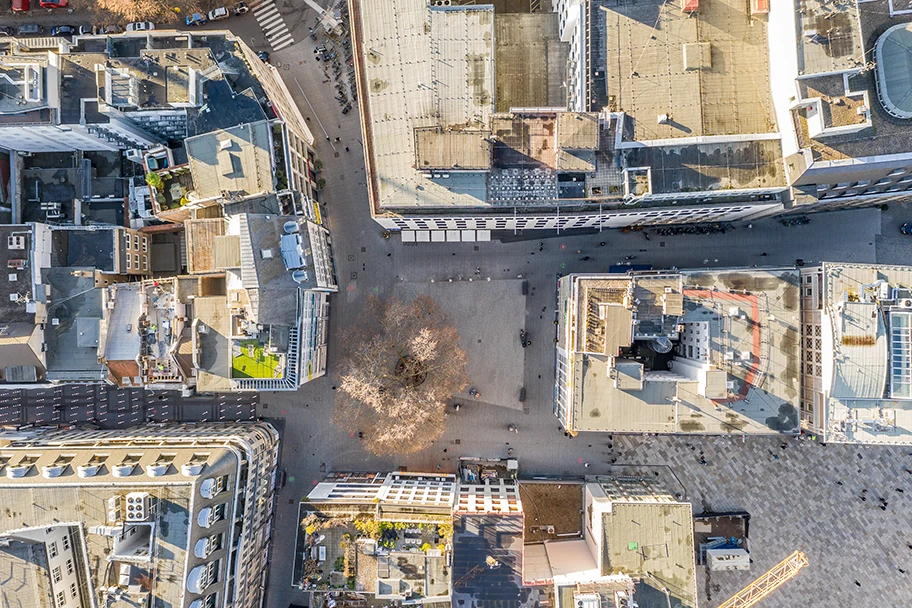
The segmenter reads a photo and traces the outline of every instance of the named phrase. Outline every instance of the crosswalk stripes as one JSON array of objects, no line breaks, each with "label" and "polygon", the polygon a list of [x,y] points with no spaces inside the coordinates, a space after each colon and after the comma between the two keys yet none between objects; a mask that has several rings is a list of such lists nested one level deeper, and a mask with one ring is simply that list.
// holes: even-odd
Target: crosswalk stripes
[{"label": "crosswalk stripes", "polygon": [[254,5],[252,11],[258,22],[267,40],[274,51],[277,51],[291,45],[295,42],[282,16],[275,5],[274,0],[265,0]]}]

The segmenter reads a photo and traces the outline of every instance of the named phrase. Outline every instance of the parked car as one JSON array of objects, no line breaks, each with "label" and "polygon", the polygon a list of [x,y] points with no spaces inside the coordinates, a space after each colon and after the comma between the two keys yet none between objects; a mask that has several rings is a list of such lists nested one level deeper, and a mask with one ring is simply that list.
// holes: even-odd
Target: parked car
[{"label": "parked car", "polygon": [[15,35],[15,31],[12,27],[4,26],[0,26],[0,36],[13,36]]},{"label": "parked car", "polygon": [[68,0],[39,0],[40,8],[47,8],[51,9],[56,8],[63,8],[68,6]]},{"label": "parked car", "polygon": [[73,36],[76,32],[76,28],[72,26],[68,25],[59,25],[51,28],[50,32],[51,36],[62,36],[66,37]]},{"label": "parked car", "polygon": [[136,22],[130,23],[126,25],[126,32],[137,32],[150,31],[155,29],[153,23],[148,21],[144,22]]},{"label": "parked car", "polygon": [[43,26],[36,24],[23,24],[18,27],[17,34],[19,36],[37,36],[43,34],[44,30]]},{"label": "parked car", "polygon": [[230,12],[224,7],[219,7],[214,9],[208,13],[208,18],[212,21],[216,21],[226,19],[230,17]]},{"label": "parked car", "polygon": [[261,59],[263,62],[268,63],[269,61],[270,56],[268,52],[264,51],[261,51],[257,53],[257,57]]},{"label": "parked car", "polygon": [[115,25],[110,25],[101,27],[99,33],[104,34],[114,34],[121,33],[123,30],[119,26]]},{"label": "parked car", "polygon": [[98,28],[94,26],[85,25],[81,25],[78,29],[78,35],[93,35],[98,33]]},{"label": "parked car", "polygon": [[188,26],[200,26],[205,25],[208,21],[204,14],[194,13],[193,14],[185,18],[185,24]]},{"label": "parked car", "polygon": [[30,0],[11,0],[11,7],[13,12],[27,12],[30,8]]},{"label": "parked car", "polygon": [[902,234],[907,235],[912,235],[912,223],[905,223],[901,226],[900,230]]},{"label": "parked car", "polygon": [[246,2],[241,1],[234,5],[233,11],[236,16],[239,16],[249,12],[249,8]]}]

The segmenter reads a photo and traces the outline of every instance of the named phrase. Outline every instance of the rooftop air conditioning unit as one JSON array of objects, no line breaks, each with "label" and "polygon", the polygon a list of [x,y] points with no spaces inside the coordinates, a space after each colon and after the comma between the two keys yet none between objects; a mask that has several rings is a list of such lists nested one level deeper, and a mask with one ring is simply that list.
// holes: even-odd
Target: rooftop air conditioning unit
[{"label": "rooftop air conditioning unit", "polygon": [[25,249],[26,243],[25,236],[19,235],[9,235],[8,238],[8,249],[13,250],[21,250]]},{"label": "rooftop air conditioning unit", "polygon": [[126,495],[125,506],[125,520],[128,522],[137,522],[146,521],[150,514],[149,501],[150,501],[148,492],[131,492]]}]

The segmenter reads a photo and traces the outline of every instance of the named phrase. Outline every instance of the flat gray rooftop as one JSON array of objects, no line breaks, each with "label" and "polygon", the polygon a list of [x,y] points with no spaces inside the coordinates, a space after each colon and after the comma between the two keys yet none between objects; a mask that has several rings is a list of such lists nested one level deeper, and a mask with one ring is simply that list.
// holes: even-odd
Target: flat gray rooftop
[{"label": "flat gray rooftop", "polygon": [[840,2],[828,0],[799,0],[796,2],[798,25],[797,42],[799,74],[807,75],[835,72],[861,67],[865,61],[861,43],[856,2]]},{"label": "flat gray rooftop", "polygon": [[[616,0],[594,0],[590,28],[593,42],[603,40],[606,49],[598,49],[598,55],[604,57],[605,65],[592,65],[593,70],[606,69],[607,104],[612,110],[625,112],[636,121],[632,139],[649,140],[685,137],[772,133],[776,126],[770,96],[767,27],[765,20],[750,20],[748,3],[737,0],[701,0],[699,10],[692,14],[682,13],[679,3],[648,0],[633,3]],[[666,114],[671,118],[664,124],[658,124],[657,116]]]},{"label": "flat gray rooftop", "polygon": [[514,13],[510,14],[495,14],[495,39],[496,108],[498,112],[506,112],[513,108],[567,107],[567,93],[563,85],[567,79],[567,64],[569,56],[569,43],[561,42],[559,34],[559,15],[555,13],[541,13],[529,14]]},{"label": "flat gray rooftop", "polygon": [[727,380],[732,383],[726,399],[711,399],[699,394],[697,381],[664,382],[652,379],[646,374],[641,388],[621,385],[609,374],[611,367],[608,355],[578,353],[574,359],[573,376],[578,394],[574,411],[575,428],[580,430],[628,432],[716,434],[765,434],[797,431],[799,345],[798,324],[798,276],[794,270],[737,270],[739,271],[684,272],[684,322],[704,321],[708,323],[711,356],[708,362],[727,373]]},{"label": "flat gray rooftop", "polygon": [[425,179],[415,165],[415,128],[438,126],[442,128],[484,128],[494,105],[494,11],[492,7],[470,6],[458,9],[428,7],[427,0],[399,0],[392,12],[387,0],[361,0],[353,4],[352,19],[361,27],[355,51],[359,58],[361,95],[368,110],[361,116],[365,124],[365,144],[374,205],[381,207],[474,207],[487,205],[484,173],[461,178],[466,184],[455,184],[451,181]]},{"label": "flat gray rooftop", "polygon": [[248,196],[273,191],[273,184],[270,127],[265,120],[187,138],[185,142],[194,188],[191,194],[202,200],[231,195]]},{"label": "flat gray rooftop", "polygon": [[779,140],[760,140],[719,144],[696,144],[676,146],[632,148],[623,152],[628,167],[651,167],[651,190],[653,194],[709,190],[784,187],[786,183]]},{"label": "flat gray rooftop", "polygon": [[8,546],[0,547],[0,605],[5,607],[40,608],[53,608],[52,596],[47,573],[47,553],[43,547],[12,540]]}]

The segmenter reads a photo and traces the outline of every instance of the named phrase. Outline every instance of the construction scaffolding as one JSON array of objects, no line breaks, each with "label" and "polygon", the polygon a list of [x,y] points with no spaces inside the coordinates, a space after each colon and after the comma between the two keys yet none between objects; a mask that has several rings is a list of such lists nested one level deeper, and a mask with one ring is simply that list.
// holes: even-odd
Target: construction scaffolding
[{"label": "construction scaffolding", "polygon": [[805,553],[796,550],[781,562],[768,571],[728,600],[720,605],[719,608],[747,608],[752,607],[793,577],[805,566],[809,563]]}]

